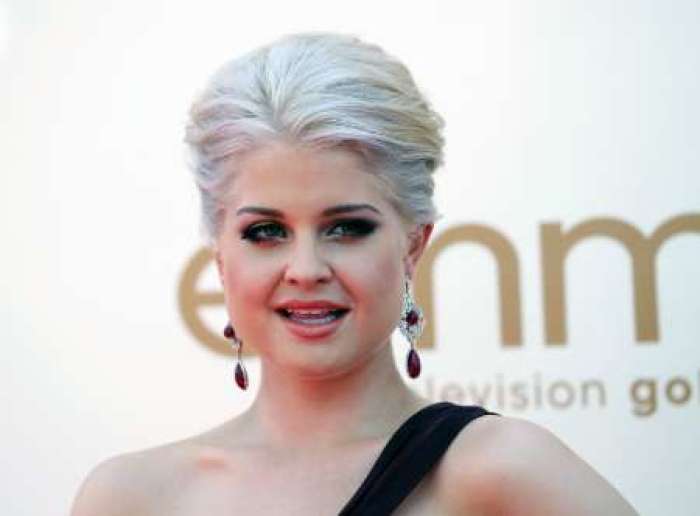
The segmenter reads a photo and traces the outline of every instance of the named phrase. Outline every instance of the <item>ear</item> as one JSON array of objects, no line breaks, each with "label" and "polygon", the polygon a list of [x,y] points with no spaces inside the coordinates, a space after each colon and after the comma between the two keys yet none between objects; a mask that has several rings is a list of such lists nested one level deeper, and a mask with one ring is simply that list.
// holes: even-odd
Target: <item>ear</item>
[{"label": "ear", "polygon": [[423,224],[415,226],[408,236],[409,240],[409,244],[405,260],[405,265],[406,273],[412,280],[418,261],[426,248],[435,225],[431,224]]}]

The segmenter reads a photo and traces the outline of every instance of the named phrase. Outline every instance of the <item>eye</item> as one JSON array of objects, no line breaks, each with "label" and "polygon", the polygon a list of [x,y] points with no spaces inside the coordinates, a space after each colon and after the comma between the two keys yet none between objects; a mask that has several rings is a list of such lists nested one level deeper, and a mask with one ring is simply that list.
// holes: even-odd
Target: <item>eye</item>
[{"label": "eye", "polygon": [[366,219],[345,219],[334,222],[326,231],[326,235],[335,238],[343,239],[348,238],[361,238],[369,235],[375,231],[378,225],[376,222]]},{"label": "eye", "polygon": [[261,222],[252,224],[243,230],[241,235],[241,239],[250,241],[254,243],[263,242],[271,242],[283,240],[288,235],[286,230],[279,222]]}]

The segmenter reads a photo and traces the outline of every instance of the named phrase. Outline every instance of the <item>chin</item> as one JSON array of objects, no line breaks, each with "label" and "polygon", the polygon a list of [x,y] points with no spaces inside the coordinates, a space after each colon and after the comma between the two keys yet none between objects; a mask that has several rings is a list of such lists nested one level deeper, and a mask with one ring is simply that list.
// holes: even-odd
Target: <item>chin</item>
[{"label": "chin", "polygon": [[337,378],[350,374],[358,369],[358,366],[364,362],[361,357],[355,354],[342,353],[338,347],[324,344],[311,347],[306,345],[299,346],[282,356],[274,357],[275,366],[298,377],[312,381],[319,381]]}]

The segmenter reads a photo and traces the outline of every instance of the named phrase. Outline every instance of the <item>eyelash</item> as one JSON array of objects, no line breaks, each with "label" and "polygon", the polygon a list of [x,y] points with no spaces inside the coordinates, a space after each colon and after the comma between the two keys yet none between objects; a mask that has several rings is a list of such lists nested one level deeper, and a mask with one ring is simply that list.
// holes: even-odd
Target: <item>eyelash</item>
[{"label": "eyelash", "polygon": [[[241,234],[241,239],[249,241],[253,243],[264,243],[277,242],[286,238],[286,229],[281,223],[274,221],[266,221],[252,224],[244,229]],[[378,225],[376,222],[365,219],[346,219],[336,221],[329,225],[324,231],[325,234],[329,234],[338,228],[343,228],[343,234],[331,237],[335,240],[344,240],[348,239],[352,240],[367,237],[375,231]],[[272,230],[275,234],[269,234]]]}]

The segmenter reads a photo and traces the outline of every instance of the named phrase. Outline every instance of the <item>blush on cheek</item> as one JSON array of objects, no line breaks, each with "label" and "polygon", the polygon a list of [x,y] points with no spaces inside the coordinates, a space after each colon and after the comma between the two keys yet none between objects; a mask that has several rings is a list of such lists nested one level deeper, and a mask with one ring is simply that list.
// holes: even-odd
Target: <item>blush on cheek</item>
[{"label": "blush on cheek", "polygon": [[268,303],[275,284],[276,272],[268,260],[262,260],[253,256],[248,256],[243,253],[231,253],[225,257],[224,270],[224,286],[227,310],[233,323],[237,322],[240,327],[246,326],[267,315]]}]

